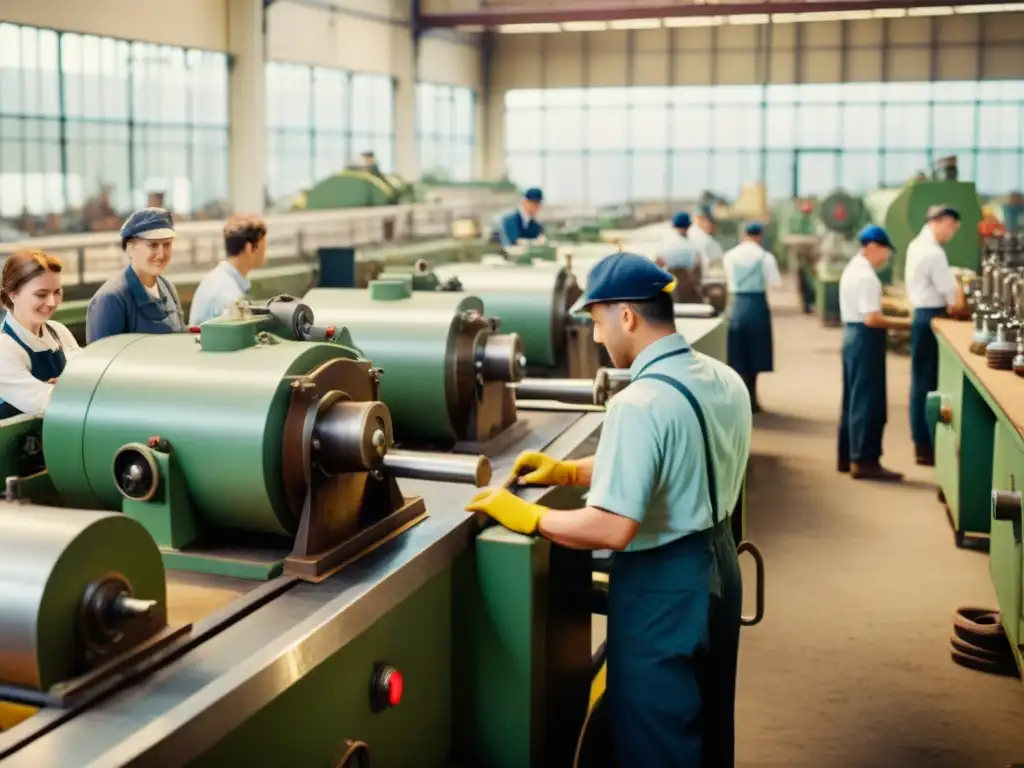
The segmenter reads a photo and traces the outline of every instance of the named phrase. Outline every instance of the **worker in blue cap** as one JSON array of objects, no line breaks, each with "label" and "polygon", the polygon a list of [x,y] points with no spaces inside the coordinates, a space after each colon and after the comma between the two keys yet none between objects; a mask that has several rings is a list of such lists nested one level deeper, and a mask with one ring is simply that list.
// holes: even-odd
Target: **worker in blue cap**
[{"label": "worker in blue cap", "polygon": [[927,211],[926,222],[921,231],[908,246],[905,270],[906,295],[913,309],[911,329],[911,366],[910,419],[917,465],[934,466],[933,434],[925,417],[925,403],[928,392],[936,390],[938,383],[938,346],[931,324],[932,320],[955,311],[964,301],[963,291],[950,268],[944,246],[954,237],[960,226],[960,213],[949,205],[937,205]]},{"label": "worker in blue cap", "polygon": [[743,241],[726,253],[723,260],[728,291],[731,296],[730,320],[727,343],[729,364],[740,374],[747,386],[753,411],[758,412],[762,409],[757,396],[757,375],[773,371],[773,336],[770,310],[766,295],[768,288],[781,288],[781,280],[775,256],[762,247],[763,225],[756,221],[745,224]]},{"label": "worker in blue cap", "polygon": [[88,343],[110,336],[128,333],[162,334],[186,330],[182,306],[175,287],[163,274],[171,262],[175,232],[170,213],[162,208],[144,208],[133,213],[124,223],[120,231],[122,249],[127,253],[129,263],[125,270],[108,279],[93,296],[87,307],[86,334]]},{"label": "worker in blue cap", "polygon": [[893,246],[885,229],[873,224],[862,229],[858,235],[860,250],[845,266],[839,284],[840,313],[844,328],[842,350],[843,378],[842,408],[838,436],[838,471],[850,473],[854,479],[899,482],[903,476],[880,465],[884,429],[887,419],[886,364],[887,330],[899,323],[898,319],[885,317],[882,310],[882,285],[877,273],[887,264]]},{"label": "worker in blue cap", "polygon": [[723,250],[717,240],[713,237],[715,224],[713,213],[710,206],[705,205],[697,208],[693,216],[693,225],[688,231],[687,235],[690,240],[705,256],[710,266],[721,262],[724,255]]},{"label": "worker in blue cap", "polygon": [[729,520],[741,493],[750,448],[752,421],[745,386],[729,367],[694,351],[675,328],[671,275],[643,256],[620,252],[600,260],[589,272],[586,291],[574,308],[591,314],[595,341],[604,345],[615,367],[630,369],[631,383],[610,401],[595,456],[566,462],[533,450],[519,454],[512,470],[524,485],[589,486],[585,508],[556,511],[525,501],[506,488],[485,489],[466,508],[488,515],[509,529],[527,535],[538,534],[565,547],[586,550],[614,549],[609,585],[606,702],[620,764],[650,768],[733,764],[733,723],[742,590],[736,550]]},{"label": "worker in blue cap", "polygon": [[685,212],[677,212],[671,222],[674,232],[660,245],[656,254],[656,263],[670,272],[676,282],[673,296],[676,303],[703,303],[703,296],[701,291],[702,277],[707,269],[707,257],[688,239],[688,232],[691,228],[691,216]]},{"label": "worker in blue cap", "polygon": [[526,190],[518,208],[505,214],[499,221],[496,234],[503,248],[515,247],[520,241],[540,240],[543,236],[543,227],[537,219],[538,214],[543,202],[543,192],[538,188],[531,188]]}]

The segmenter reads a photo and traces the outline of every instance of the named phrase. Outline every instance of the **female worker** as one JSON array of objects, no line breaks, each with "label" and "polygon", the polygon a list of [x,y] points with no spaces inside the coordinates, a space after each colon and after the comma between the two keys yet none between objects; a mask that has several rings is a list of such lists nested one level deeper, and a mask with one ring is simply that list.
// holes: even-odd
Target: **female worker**
[{"label": "female worker", "polygon": [[129,333],[164,334],[186,330],[181,303],[173,284],[162,275],[172,259],[172,247],[175,234],[170,214],[162,208],[146,208],[135,212],[124,223],[120,231],[123,249],[129,256],[129,265],[123,272],[108,279],[88,303],[86,334],[88,343],[110,336]]},{"label": "female worker", "polygon": [[763,227],[759,222],[751,222],[744,227],[744,241],[726,253],[723,260],[728,290],[732,297],[727,346],[728,363],[743,379],[749,392],[752,410],[756,413],[761,410],[756,391],[757,374],[773,371],[773,343],[771,315],[766,295],[767,287],[777,288],[782,287],[776,257],[761,246]]},{"label": "female worker", "polygon": [[62,300],[61,263],[56,259],[40,251],[25,250],[15,252],[5,260],[0,278],[0,300],[7,312],[0,326],[0,418],[8,418],[22,413],[39,414],[47,407],[57,378],[63,371],[67,361],[80,351],[79,345],[64,324],[49,319]]}]

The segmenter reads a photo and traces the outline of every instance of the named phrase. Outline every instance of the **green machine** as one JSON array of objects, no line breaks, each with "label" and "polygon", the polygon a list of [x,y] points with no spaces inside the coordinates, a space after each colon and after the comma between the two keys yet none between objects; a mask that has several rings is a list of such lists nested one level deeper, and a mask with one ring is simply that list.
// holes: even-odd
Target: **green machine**
[{"label": "green machine", "polygon": [[[356,352],[342,329],[314,325],[307,306],[283,301],[273,312],[258,308],[204,324],[197,334],[115,337],[89,346],[66,367],[38,432],[25,417],[0,423],[0,456],[6,472],[37,471],[40,433],[46,475],[59,493],[59,508],[40,505],[34,484],[10,474],[0,514],[0,756],[6,766],[75,765],[257,765],[284,760],[290,766],[384,767],[474,765],[523,768],[549,760],[569,764],[586,711],[591,672],[591,556],[481,523],[463,508],[491,469],[506,471],[522,449],[569,459],[593,453],[603,414],[579,409],[523,412],[527,428],[493,459],[396,450],[392,442],[391,410],[377,397],[381,383],[402,371],[380,371]],[[524,498],[558,508],[579,506],[578,490],[523,489]]]}]

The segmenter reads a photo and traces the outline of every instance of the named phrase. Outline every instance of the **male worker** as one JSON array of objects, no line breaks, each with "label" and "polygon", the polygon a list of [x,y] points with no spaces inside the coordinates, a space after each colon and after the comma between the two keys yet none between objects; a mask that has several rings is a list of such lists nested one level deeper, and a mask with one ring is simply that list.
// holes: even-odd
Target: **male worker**
[{"label": "male worker", "polygon": [[189,323],[193,327],[217,317],[247,294],[251,286],[248,276],[252,270],[262,267],[266,260],[267,244],[266,240],[267,228],[262,219],[255,216],[235,214],[226,221],[223,232],[227,258],[206,275],[197,287],[191,305]]},{"label": "male worker", "polygon": [[673,294],[674,300],[679,303],[703,303],[703,296],[701,290],[702,276],[706,274],[708,263],[706,256],[693,243],[688,237],[688,232],[692,229],[690,215],[685,212],[678,212],[673,216],[672,225],[675,231],[660,246],[656,255],[656,262],[670,272],[677,282]]},{"label": "male worker", "polygon": [[732,766],[734,707],[741,601],[741,581],[729,517],[739,498],[749,454],[752,425],[746,391],[738,376],[725,365],[693,351],[675,329],[671,275],[641,255],[618,252],[601,260],[590,270],[586,291],[577,306],[588,310],[593,319],[595,341],[605,346],[615,367],[630,369],[631,384],[610,401],[596,455],[576,461],[560,461],[532,450],[519,455],[513,469],[525,485],[589,486],[586,508],[555,511],[523,500],[507,489],[487,489],[476,496],[466,509],[487,514],[509,529],[525,534],[537,533],[564,547],[586,550],[614,549],[609,594],[606,697],[620,764],[648,768],[677,768],[681,766]]},{"label": "male worker", "polygon": [[688,231],[687,235],[690,240],[705,256],[709,264],[715,264],[721,262],[724,254],[720,245],[713,236],[714,226],[714,219],[710,206],[701,206],[695,213],[693,219],[693,226]]},{"label": "male worker", "polygon": [[934,466],[933,437],[925,417],[925,402],[927,393],[936,389],[938,382],[938,348],[931,324],[932,318],[945,316],[948,308],[952,312],[962,297],[958,284],[951,271],[943,245],[951,240],[960,227],[960,216],[957,210],[947,205],[937,205],[928,210],[926,223],[919,234],[908,246],[905,270],[907,296],[913,309],[911,329],[911,366],[910,419],[917,465]]},{"label": "male worker", "polygon": [[729,364],[740,374],[747,386],[753,411],[759,412],[761,407],[757,397],[756,386],[758,374],[773,371],[773,341],[771,315],[766,295],[768,287],[781,288],[781,279],[775,257],[761,246],[763,227],[758,221],[745,224],[743,241],[724,255],[723,261],[726,274],[727,288],[732,297],[727,343]]},{"label": "male worker", "polygon": [[537,188],[530,188],[525,192],[518,208],[505,214],[500,220],[497,230],[499,241],[503,248],[513,247],[521,240],[537,240],[543,236],[543,226],[536,220],[543,201],[543,192]]},{"label": "male worker", "polygon": [[887,330],[893,323],[882,314],[882,284],[876,272],[886,266],[892,246],[888,233],[880,227],[870,224],[857,234],[861,250],[844,266],[839,285],[840,312],[844,327],[842,351],[843,381],[842,409],[838,437],[838,472],[850,472],[852,478],[900,482],[904,475],[885,469],[879,462],[882,452],[883,434],[887,417],[886,367]]}]

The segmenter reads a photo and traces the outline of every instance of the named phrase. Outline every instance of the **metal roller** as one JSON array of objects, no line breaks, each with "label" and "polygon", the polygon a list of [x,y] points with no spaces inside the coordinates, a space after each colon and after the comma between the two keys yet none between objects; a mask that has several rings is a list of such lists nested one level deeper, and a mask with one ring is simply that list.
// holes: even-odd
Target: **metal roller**
[{"label": "metal roller", "polygon": [[472,484],[478,487],[486,486],[491,481],[492,471],[490,463],[484,456],[462,456],[444,453],[391,449],[383,458],[383,467],[395,477],[443,482]]},{"label": "metal roller", "polygon": [[601,368],[594,379],[525,379],[516,385],[516,392],[518,400],[548,400],[571,404],[603,406],[615,394],[626,386],[630,380],[630,373],[628,369],[619,369]]},{"label": "metal roller", "polygon": [[714,317],[717,309],[709,304],[699,303],[676,303],[674,306],[674,316],[676,319],[685,318],[710,318]]},{"label": "metal roller", "polygon": [[52,508],[4,502],[0,506],[0,683],[42,692],[90,671],[117,655],[141,644],[166,628],[166,586],[163,566],[157,545],[140,523],[124,515]]}]

